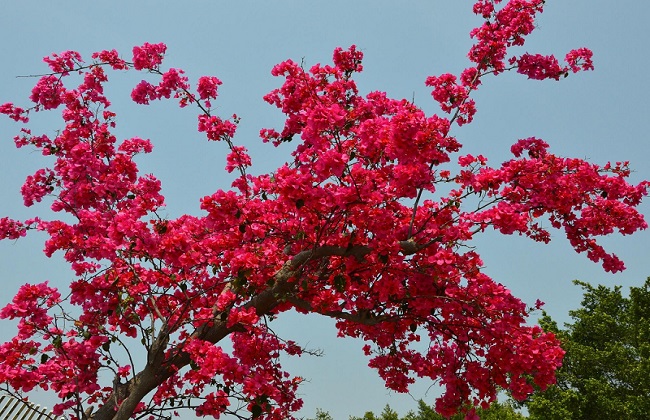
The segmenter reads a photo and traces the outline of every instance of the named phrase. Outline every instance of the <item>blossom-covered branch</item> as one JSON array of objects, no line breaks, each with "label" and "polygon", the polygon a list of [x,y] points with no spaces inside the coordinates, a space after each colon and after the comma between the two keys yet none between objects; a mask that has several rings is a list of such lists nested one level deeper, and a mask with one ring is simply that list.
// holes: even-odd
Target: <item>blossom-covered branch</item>
[{"label": "blossom-covered branch", "polygon": [[[247,169],[254,164],[246,149],[236,142],[237,115],[226,119],[212,110],[221,82],[216,76],[201,76],[193,87],[182,69],[163,67],[166,45],[146,43],[134,48],[129,62],[114,50],[96,52],[88,64],[72,50],[45,58],[51,72],[40,76],[31,93],[32,107],[0,104],[0,112],[23,126],[14,140],[17,147],[32,147],[55,163],[28,176],[21,190],[26,208],[51,198],[52,217],[0,218],[0,239],[19,239],[32,230],[46,232],[45,255],[62,254],[76,275],[66,293],[46,283],[24,285],[0,315],[18,322],[17,336],[0,346],[0,386],[22,394],[37,388],[54,391],[60,399],[54,411],[90,420],[151,416],[162,418],[175,411],[192,408],[198,415],[288,419],[303,405],[296,391],[303,379],[284,371],[280,359],[305,352],[299,344],[276,335],[271,322],[291,310],[336,318],[338,335],[363,338],[363,350],[389,389],[405,393],[418,377],[442,384],[445,392],[436,400],[436,410],[445,415],[494,401],[499,389],[508,389],[519,399],[551,384],[564,353],[554,335],[525,324],[530,308],[483,272],[479,251],[469,246],[472,239],[489,229],[548,243],[552,234],[543,222],[563,232],[575,250],[613,272],[625,269],[622,261],[599,245],[598,238],[616,231],[626,235],[648,226],[637,208],[650,184],[630,185],[628,162],[598,164],[554,155],[547,142],[533,137],[514,141],[511,160],[493,168],[484,157],[465,154],[454,130],[472,122],[477,109],[471,95],[492,77],[512,69],[532,79],[560,80],[571,73],[593,69],[591,51],[581,48],[567,53],[564,66],[552,55],[529,53],[512,56],[511,47],[524,45],[544,4],[544,0],[478,0],[473,9],[485,22],[473,31],[469,66],[458,75],[444,74],[428,77],[425,82],[443,114],[428,115],[407,99],[393,99],[380,90],[361,95],[353,77],[362,70],[363,54],[354,46],[334,49],[332,64],[305,67],[289,59],[271,69],[284,82],[263,98],[285,115],[284,127],[260,129],[261,140],[287,150],[287,160],[271,173],[253,176]],[[224,170],[238,173],[229,190],[218,190],[200,200],[201,216],[162,217],[165,201],[158,178],[138,172],[135,155],[153,153],[153,142],[137,137],[120,140],[113,134],[118,119],[104,91],[110,71],[143,71],[160,82],[139,81],[130,93],[136,103],[175,98],[181,108],[196,109],[199,132],[225,148]],[[60,110],[63,123],[55,136],[33,133],[28,126],[30,113]],[[83,79],[76,87],[69,86],[74,73]]]}]

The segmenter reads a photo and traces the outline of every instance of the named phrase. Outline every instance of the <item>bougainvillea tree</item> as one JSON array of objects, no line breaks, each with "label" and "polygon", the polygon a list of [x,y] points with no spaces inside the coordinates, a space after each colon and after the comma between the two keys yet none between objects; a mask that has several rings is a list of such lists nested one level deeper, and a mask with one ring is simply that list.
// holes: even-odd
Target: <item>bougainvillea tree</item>
[{"label": "bougainvillea tree", "polygon": [[[283,127],[261,129],[260,139],[287,150],[288,161],[269,174],[252,176],[249,152],[235,141],[238,117],[218,116],[212,108],[221,81],[208,75],[191,83],[182,70],[163,67],[165,44],[143,44],[126,59],[114,50],[97,52],[87,61],[71,50],[45,58],[50,70],[36,82],[28,109],[5,102],[0,112],[24,126],[15,138],[16,146],[39,150],[50,164],[28,177],[21,190],[26,207],[39,204],[47,195],[56,218],[0,219],[0,239],[18,239],[33,230],[46,232],[45,255],[62,254],[76,275],[68,290],[58,290],[46,283],[23,285],[0,316],[18,322],[17,336],[0,346],[0,385],[16,395],[40,388],[55,392],[61,399],[55,410],[80,419],[158,418],[188,408],[200,415],[287,419],[302,406],[296,392],[302,379],[282,370],[280,358],[305,352],[300,345],[277,335],[268,324],[290,310],[336,318],[339,335],[364,339],[363,351],[390,389],[404,393],[416,378],[428,378],[444,387],[434,407],[444,415],[494,400],[499,389],[509,389],[517,399],[552,383],[563,354],[556,337],[524,322],[531,309],[482,272],[482,261],[469,242],[489,228],[547,243],[551,237],[543,222],[564,233],[574,248],[609,271],[623,270],[623,263],[594,239],[616,231],[627,235],[647,225],[636,209],[650,184],[629,185],[627,163],[600,165],[554,155],[541,138],[520,139],[512,147],[513,159],[491,167],[483,156],[464,155],[452,129],[471,122],[476,111],[471,95],[490,77],[512,70],[529,78],[559,80],[572,73],[593,68],[589,49],[570,50],[562,64],[554,56],[512,53],[533,30],[544,0],[478,0],[472,10],[485,21],[473,31],[468,67],[458,75],[442,74],[425,80],[443,113],[429,116],[410,101],[392,99],[380,91],[360,95],[352,77],[362,70],[362,53],[355,47],[334,50],[333,63],[306,68],[288,59],[271,70],[285,82],[263,98],[287,116]],[[140,175],[133,157],[152,152],[152,141],[136,137],[120,140],[113,133],[117,119],[103,90],[110,71],[137,71],[159,76],[157,83],[144,81],[134,86],[130,97],[138,104],[169,98],[198,113],[198,130],[225,150],[225,170],[236,175],[231,187],[200,199],[201,216],[164,217],[160,182],[152,175]],[[31,112],[60,111],[64,123],[52,134],[33,133],[28,127]]]}]

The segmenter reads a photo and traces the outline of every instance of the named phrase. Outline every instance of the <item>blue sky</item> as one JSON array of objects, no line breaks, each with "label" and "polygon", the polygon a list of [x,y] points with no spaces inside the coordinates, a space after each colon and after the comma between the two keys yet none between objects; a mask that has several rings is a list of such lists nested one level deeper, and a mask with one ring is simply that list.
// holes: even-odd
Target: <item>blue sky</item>
[{"label": "blue sky", "polygon": [[[413,99],[429,113],[438,111],[424,84],[425,76],[459,71],[468,64],[465,55],[471,43],[467,33],[478,21],[471,13],[471,1],[438,0],[393,2],[373,0],[285,1],[96,2],[71,0],[64,3],[40,1],[5,2],[0,19],[0,101],[24,104],[36,79],[15,77],[46,72],[41,57],[72,48],[87,56],[94,51],[115,48],[128,58],[132,47],[147,42],[164,42],[169,46],[165,66],[183,68],[192,79],[204,74],[215,75],[224,81],[216,105],[224,117],[236,112],[243,119],[235,141],[252,149],[255,172],[270,171],[285,161],[290,151],[261,144],[257,136],[260,127],[281,127],[282,115],[260,98],[282,82],[270,75],[271,66],[287,58],[312,64],[329,62],[334,47],[355,44],[365,53],[364,71],[357,79],[362,92],[382,90],[394,97]],[[634,171],[632,182],[650,178],[649,113],[647,71],[650,66],[647,27],[650,2],[636,0],[614,3],[601,0],[549,1],[525,51],[562,56],[570,49],[586,46],[593,50],[596,71],[578,74],[560,82],[535,82],[513,73],[486,80],[476,96],[478,113],[473,124],[455,131],[467,153],[483,153],[495,166],[509,157],[509,146],[519,138],[535,136],[545,139],[556,154],[584,158],[595,163],[629,160]],[[650,231],[627,237],[610,237],[602,242],[625,260],[628,269],[621,274],[609,275],[582,255],[576,255],[558,232],[547,247],[519,237],[489,234],[474,242],[485,261],[486,272],[527,302],[546,301],[546,310],[559,321],[568,321],[567,312],[580,304],[581,290],[571,284],[573,278],[608,285],[639,286],[650,273]],[[170,102],[141,108],[130,103],[130,89],[142,75],[111,75],[109,94],[118,115],[118,136],[124,138],[136,135],[153,140],[155,153],[138,160],[143,172],[153,172],[162,180],[170,218],[185,213],[199,214],[198,198],[228,185],[231,179],[224,175],[225,145],[207,143],[195,130],[195,111],[179,109]],[[416,406],[413,398],[432,402],[438,393],[428,383],[417,384],[410,397],[387,392],[375,372],[367,368],[358,341],[337,339],[332,321],[317,318],[290,316],[277,327],[299,341],[326,352],[323,358],[304,357],[291,362],[291,371],[310,379],[301,389],[306,406],[301,414],[312,417],[319,406],[340,420],[370,410],[379,411],[387,402],[401,413]],[[1,306],[9,301],[21,283],[47,280],[62,287],[73,278],[58,254],[48,260],[41,252],[43,238],[36,235],[16,242],[0,242]],[[14,149],[12,139],[19,126],[4,118],[0,122],[0,215],[26,219],[40,210],[22,208],[19,190],[24,178],[43,163],[38,153]],[[37,116],[34,127],[51,133],[60,125],[55,114]],[[11,323],[0,322],[0,339],[5,340],[14,335]],[[51,398],[38,394],[34,399],[51,406]],[[650,205],[643,203],[642,212],[650,215]]]}]

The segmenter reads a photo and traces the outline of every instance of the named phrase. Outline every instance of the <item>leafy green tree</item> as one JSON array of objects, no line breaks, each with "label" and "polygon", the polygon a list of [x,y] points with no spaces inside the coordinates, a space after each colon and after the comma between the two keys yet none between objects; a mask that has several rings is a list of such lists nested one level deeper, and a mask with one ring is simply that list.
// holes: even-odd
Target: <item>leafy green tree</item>
[{"label": "leafy green tree", "polygon": [[566,352],[563,366],[557,371],[557,384],[542,392],[537,392],[524,403],[530,414],[531,419],[557,420],[580,419],[650,419],[650,277],[642,287],[631,287],[629,297],[624,297],[619,286],[612,288],[602,286],[594,287],[584,282],[574,281],[585,290],[581,308],[570,313],[574,323],[564,325],[566,329],[559,329],[557,323],[545,314],[539,324],[547,331],[555,332],[560,339]]},{"label": "leafy green tree", "polygon": [[398,413],[391,409],[391,407],[387,404],[384,408],[381,414],[377,417],[374,413],[370,412],[366,412],[363,417],[355,417],[351,416],[349,420],[400,420]]},{"label": "leafy green tree", "polygon": [[[481,420],[522,420],[527,418],[517,411],[511,403],[494,403],[487,409],[477,409],[476,412]],[[458,415],[452,418],[454,420],[462,420],[464,416]],[[424,418],[416,420],[429,420]]]},{"label": "leafy green tree", "polygon": [[334,420],[332,416],[329,413],[318,408],[316,411],[316,417],[313,419],[307,419],[310,420]]},{"label": "leafy green tree", "polygon": [[[397,413],[387,405],[379,416],[371,412],[366,412],[363,417],[350,417],[350,420],[445,420],[445,417],[435,412],[434,408],[428,405],[421,399],[418,403],[418,409],[417,413],[412,411],[408,413],[400,419]],[[526,418],[516,411],[514,407],[509,403],[494,403],[487,409],[477,409],[476,414],[483,420],[521,420]],[[451,420],[465,420],[465,414],[458,414],[451,417]]]}]

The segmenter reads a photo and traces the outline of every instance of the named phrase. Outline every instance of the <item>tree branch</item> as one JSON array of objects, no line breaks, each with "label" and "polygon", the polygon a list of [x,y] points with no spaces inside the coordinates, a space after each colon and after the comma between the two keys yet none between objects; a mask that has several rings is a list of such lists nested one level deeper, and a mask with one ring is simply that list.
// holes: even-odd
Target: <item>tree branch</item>
[{"label": "tree branch", "polygon": [[[148,360],[145,368],[125,383],[118,384],[112,394],[106,401],[92,416],[92,420],[128,420],[139,402],[150,392],[154,390],[162,383],[191,362],[190,355],[178,346],[166,360],[164,356],[169,340],[169,332],[162,327],[148,354]],[[288,299],[297,306],[304,307],[310,304],[290,297],[298,282],[289,281],[299,275],[299,269],[309,261],[331,256],[351,256],[361,260],[373,250],[369,247],[363,245],[348,247],[330,246],[326,245],[298,253],[278,270],[274,276],[273,285],[250,299],[242,308],[255,308],[258,317],[270,313],[278,304]],[[245,330],[241,325],[227,326],[227,320],[213,319],[211,323],[206,323],[196,329],[191,336],[215,344],[234,332]],[[345,319],[369,325],[375,324],[385,319],[343,312],[330,312],[323,315]],[[406,255],[414,254],[424,248],[411,239],[399,242],[402,252]]]}]

